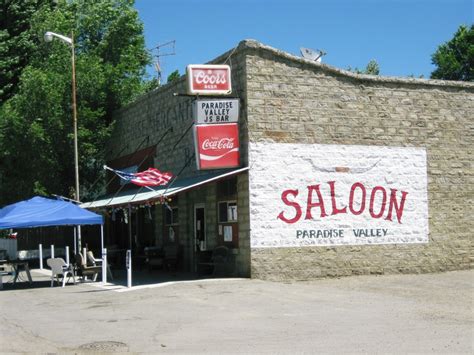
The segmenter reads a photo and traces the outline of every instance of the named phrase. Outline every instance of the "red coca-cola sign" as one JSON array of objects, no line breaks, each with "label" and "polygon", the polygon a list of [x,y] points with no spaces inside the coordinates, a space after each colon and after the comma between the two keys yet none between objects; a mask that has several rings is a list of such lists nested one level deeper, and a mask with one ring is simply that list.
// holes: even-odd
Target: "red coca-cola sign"
[{"label": "red coca-cola sign", "polygon": [[197,162],[198,169],[212,169],[236,167],[240,166],[239,138],[238,126],[235,122],[230,124],[199,125],[195,126],[195,138]]},{"label": "red coca-cola sign", "polygon": [[232,90],[231,81],[231,71],[229,65],[187,65],[188,87],[188,94],[215,95],[219,95],[230,94]]}]

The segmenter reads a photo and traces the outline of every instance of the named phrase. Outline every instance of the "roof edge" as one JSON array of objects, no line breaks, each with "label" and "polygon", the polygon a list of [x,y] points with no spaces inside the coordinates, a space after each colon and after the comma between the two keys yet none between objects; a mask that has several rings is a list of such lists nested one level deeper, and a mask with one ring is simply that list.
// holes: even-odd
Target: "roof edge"
[{"label": "roof edge", "polygon": [[417,85],[432,86],[448,88],[469,89],[474,89],[474,83],[469,82],[431,79],[412,78],[388,76],[381,76],[362,74],[357,74],[344,69],[340,69],[330,65],[308,60],[261,43],[253,39],[246,39],[242,41],[234,48],[213,60],[212,62],[219,62],[222,58],[226,58],[235,53],[247,50],[262,51],[268,52],[274,55],[285,59],[315,67],[316,68],[321,69],[328,73],[338,76],[342,76],[362,81],[370,81],[376,83],[387,83],[402,84]]}]

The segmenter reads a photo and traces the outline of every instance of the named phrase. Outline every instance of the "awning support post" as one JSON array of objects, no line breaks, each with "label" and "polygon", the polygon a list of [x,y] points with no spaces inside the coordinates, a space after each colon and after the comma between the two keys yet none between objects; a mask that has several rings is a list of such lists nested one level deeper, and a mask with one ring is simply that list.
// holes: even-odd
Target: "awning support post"
[{"label": "awning support post", "polygon": [[130,253],[132,250],[132,223],[131,208],[131,204],[128,204],[128,215],[127,222],[128,220],[129,238],[129,243]]},{"label": "awning support post", "polygon": [[42,244],[39,244],[39,248],[38,246],[39,252],[39,262],[40,270],[43,270],[43,255]]},{"label": "awning support post", "polygon": [[102,283],[105,284],[107,283],[107,251],[104,247],[104,229],[102,224],[101,226],[101,241],[102,261],[101,263],[102,267]]},{"label": "awning support post", "polygon": [[78,229],[78,250],[81,250],[82,248],[81,233],[81,227],[79,224]]},{"label": "awning support post", "polygon": [[66,264],[69,266],[70,262],[69,250],[69,246],[66,246],[65,249]]},{"label": "awning support post", "polygon": [[127,250],[126,255],[126,259],[127,277],[127,287],[130,288],[132,287],[132,265],[131,250]]}]

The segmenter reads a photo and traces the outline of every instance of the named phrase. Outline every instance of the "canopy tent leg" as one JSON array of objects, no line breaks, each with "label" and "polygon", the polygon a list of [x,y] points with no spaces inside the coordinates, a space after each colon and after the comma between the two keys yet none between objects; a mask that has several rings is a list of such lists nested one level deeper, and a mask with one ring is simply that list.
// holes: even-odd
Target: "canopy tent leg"
[{"label": "canopy tent leg", "polygon": [[74,255],[78,254],[77,253],[77,239],[76,226],[73,227],[74,233]]}]

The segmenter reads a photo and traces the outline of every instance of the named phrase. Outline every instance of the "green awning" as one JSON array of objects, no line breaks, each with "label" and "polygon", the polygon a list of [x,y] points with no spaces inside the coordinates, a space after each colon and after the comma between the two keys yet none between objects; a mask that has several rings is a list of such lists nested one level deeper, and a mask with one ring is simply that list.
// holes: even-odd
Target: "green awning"
[{"label": "green awning", "polygon": [[224,172],[220,171],[216,172],[210,172],[205,174],[187,178],[177,179],[169,186],[161,186],[153,189],[154,191],[144,188],[122,191],[118,193],[100,197],[101,198],[90,202],[85,202],[80,205],[83,208],[101,208],[128,205],[129,204],[137,204],[154,201],[163,197],[170,196],[190,189],[195,188],[220,179],[238,174],[248,170],[250,167],[245,167]]}]

